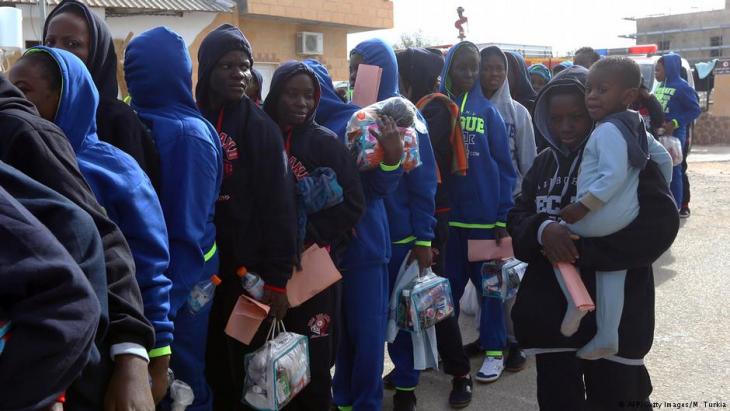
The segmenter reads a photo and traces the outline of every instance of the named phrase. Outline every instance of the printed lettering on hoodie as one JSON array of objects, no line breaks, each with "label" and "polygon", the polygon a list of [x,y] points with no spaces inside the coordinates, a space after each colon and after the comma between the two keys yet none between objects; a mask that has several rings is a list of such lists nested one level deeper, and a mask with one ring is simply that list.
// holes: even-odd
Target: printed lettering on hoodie
[{"label": "printed lettering on hoodie", "polygon": [[675,94],[677,90],[675,88],[667,87],[660,87],[655,90],[654,94],[657,99],[661,105],[665,113],[668,113],[669,109],[668,105],[671,99]]},{"label": "printed lettering on hoodie", "polygon": [[480,117],[472,115],[468,115],[468,112],[464,112],[460,117],[461,125],[463,132],[463,138],[465,145],[466,153],[467,157],[478,157],[480,154],[478,150],[473,150],[471,147],[475,145],[479,134],[482,134],[485,138],[487,137],[484,125],[484,119]]},{"label": "printed lettering on hoodie", "polygon": [[[566,191],[565,186],[568,184],[573,186],[577,186],[577,176],[561,176],[559,177],[551,177],[546,179],[536,187],[537,194],[535,198],[536,204],[536,211],[539,213],[545,213],[551,216],[559,216],[561,208],[562,198],[562,194]],[[572,203],[576,201],[576,195],[572,195],[570,201]],[[575,188],[572,192],[576,192]]]},{"label": "printed lettering on hoodie", "polygon": [[219,137],[220,137],[223,153],[224,177],[228,177],[233,174],[233,161],[239,158],[239,155],[235,141],[226,132],[221,132]]},{"label": "printed lettering on hoodie", "polygon": [[304,165],[293,155],[289,155],[288,160],[289,165],[295,177],[297,182],[301,181],[305,177],[309,175],[308,171]]}]

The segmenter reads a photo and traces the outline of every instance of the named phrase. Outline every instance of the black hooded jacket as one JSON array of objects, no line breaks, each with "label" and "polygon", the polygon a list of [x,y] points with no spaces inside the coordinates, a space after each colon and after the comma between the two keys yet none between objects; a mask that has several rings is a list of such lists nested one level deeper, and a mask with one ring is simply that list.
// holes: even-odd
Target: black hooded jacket
[{"label": "black hooded jacket", "polygon": [[154,332],[151,325],[144,317],[141,294],[135,278],[134,261],[127,243],[118,227],[108,219],[79,171],[73,150],[63,132],[55,125],[41,118],[32,104],[24,98],[21,92],[0,75],[0,159],[26,175],[67,198],[91,216],[102,240],[105,261],[110,323],[106,341],[108,345],[132,341],[151,350],[154,343]]},{"label": "black hooded jacket", "polygon": [[[558,219],[560,209],[575,201],[578,175],[583,148],[588,136],[578,148],[572,151],[562,146],[549,132],[546,126],[548,97],[551,93],[584,92],[584,82],[587,70],[580,68],[563,71],[541,91],[536,104],[534,122],[544,133],[550,146],[539,155],[523,181],[522,191],[508,217],[508,228],[512,237],[516,257],[530,264],[520,287],[512,313],[516,335],[522,347],[533,349],[573,349],[582,347],[596,334],[595,314],[588,314],[583,320],[577,333],[567,339],[560,332],[560,326],[565,312],[566,300],[555,278],[552,265],[541,252],[542,247],[538,240],[539,229],[545,221]],[[651,348],[654,328],[654,284],[652,263],[671,246],[677,233],[679,221],[666,181],[654,161],[649,161],[639,177],[638,196],[640,207],[639,215],[629,226],[614,234],[599,238],[583,238],[577,242],[580,258],[578,262],[583,280],[591,295],[595,297],[595,270],[609,271],[628,268],[625,291],[625,302],[619,332],[619,361],[642,359]]]},{"label": "black hooded jacket", "polygon": [[208,104],[210,75],[218,60],[230,50],[244,50],[251,57],[250,44],[236,26],[222,25],[207,36],[202,43],[199,52],[198,83],[196,89],[196,98],[203,114],[217,129],[221,139],[224,158],[224,176],[215,216],[218,246],[221,262],[221,275],[236,280],[228,283],[240,283],[235,275],[237,267],[244,266],[262,276],[267,285],[284,289],[297,259],[296,238],[296,210],[293,183],[289,170],[280,131],[266,114],[245,96],[241,100],[227,104],[220,110],[212,111]]},{"label": "black hooded jacket", "polygon": [[315,89],[315,108],[310,112],[306,122],[302,125],[284,132],[284,143],[288,154],[289,162],[296,181],[319,167],[329,167],[335,171],[338,182],[343,190],[344,201],[337,205],[315,213],[308,216],[307,231],[304,243],[316,243],[322,246],[328,245],[339,246],[339,250],[333,250],[333,255],[337,255],[365,210],[365,200],[356,163],[350,153],[333,132],[317,124],[314,119],[321,93],[319,83],[313,71],[302,62],[288,62],[278,68],[272,77],[271,88],[263,106],[264,111],[277,123],[277,107],[287,81],[297,74],[306,74],[311,78]]},{"label": "black hooded jacket", "polygon": [[[99,319],[100,307],[91,287],[79,268],[60,243],[35,217],[0,186],[0,285],[0,315],[10,322],[9,337],[0,358],[0,396],[3,410],[28,411],[48,409],[79,375],[88,361]],[[58,206],[50,204],[50,209],[45,210],[42,204],[37,205],[41,213],[58,211]],[[2,174],[10,167],[3,167]]]},{"label": "black hooded jacket", "polygon": [[140,167],[149,177],[155,188],[159,188],[159,158],[155,144],[149,133],[132,108],[117,98],[119,92],[117,76],[118,59],[115,51],[111,32],[103,19],[89,9],[87,5],[77,0],[63,0],[47,17],[42,38],[46,37],[48,26],[54,16],[69,11],[82,15],[85,19],[89,30],[90,44],[90,51],[86,66],[91,74],[99,93],[99,103],[96,114],[97,132],[100,139],[111,144],[127,153],[137,161]]}]

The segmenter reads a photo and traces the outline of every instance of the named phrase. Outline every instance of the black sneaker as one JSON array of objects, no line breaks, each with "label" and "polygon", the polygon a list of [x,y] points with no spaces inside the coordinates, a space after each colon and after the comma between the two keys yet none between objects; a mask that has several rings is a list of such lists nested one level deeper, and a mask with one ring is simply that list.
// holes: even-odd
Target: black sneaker
[{"label": "black sneaker", "polygon": [[392,379],[392,375],[394,371],[391,371],[391,372],[387,374],[383,377],[383,381],[384,389],[387,390],[391,391],[396,389],[396,386],[393,384]]},{"label": "black sneaker", "polygon": [[473,383],[471,378],[468,374],[466,377],[454,377],[452,380],[452,390],[449,396],[449,403],[451,407],[457,409],[464,408],[470,404],[472,400],[472,393]]},{"label": "black sneaker", "polygon": [[393,411],[416,411],[416,406],[417,400],[414,391],[407,391],[397,390],[393,398]]},{"label": "black sneaker", "polygon": [[464,351],[466,356],[470,358],[474,358],[484,356],[485,350],[481,348],[479,343],[479,339],[463,346]]},{"label": "black sneaker", "polygon": [[679,216],[681,219],[685,219],[690,217],[691,213],[689,208],[687,207],[683,207],[679,212]]},{"label": "black sneaker", "polygon": [[509,347],[507,356],[505,364],[505,370],[511,372],[517,372],[523,370],[526,366],[527,361],[526,356],[517,343],[511,343]]}]

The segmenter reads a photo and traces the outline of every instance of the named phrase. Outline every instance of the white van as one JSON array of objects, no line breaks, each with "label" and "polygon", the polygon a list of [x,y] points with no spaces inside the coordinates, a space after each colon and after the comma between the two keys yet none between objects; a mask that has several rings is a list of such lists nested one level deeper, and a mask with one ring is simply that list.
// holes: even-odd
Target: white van
[{"label": "white van", "polygon": [[[652,93],[657,84],[655,80],[654,71],[655,64],[661,57],[661,56],[629,55],[628,57],[639,63],[644,81],[644,84]],[[687,81],[694,90],[694,81],[690,64],[686,59],[682,58],[682,66],[687,70],[688,76]]]}]

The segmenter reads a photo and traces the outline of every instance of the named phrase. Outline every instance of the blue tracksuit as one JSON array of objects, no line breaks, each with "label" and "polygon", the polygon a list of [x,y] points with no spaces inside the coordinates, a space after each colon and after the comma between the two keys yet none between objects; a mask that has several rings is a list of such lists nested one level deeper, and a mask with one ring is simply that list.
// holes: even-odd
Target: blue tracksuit
[{"label": "blue tracksuit", "polygon": [[69,52],[40,46],[32,49],[28,53],[44,52],[49,54],[58,64],[61,69],[63,84],[59,105],[54,122],[64,131],[76,155],[79,168],[108,217],[118,225],[131,249],[136,268],[136,278],[142,292],[145,316],[154,326],[156,337],[155,347],[169,347],[173,338],[173,324],[168,317],[170,305],[169,296],[172,283],[165,274],[169,261],[167,230],[158,198],[149,180],[135,160],[117,148],[99,140],[97,136],[95,116],[98,103],[98,93],[95,85],[83,62]]},{"label": "blue tracksuit", "polygon": [[[660,84],[654,92],[664,111],[666,121],[676,121],[673,136],[679,138],[684,148],[687,138],[687,129],[692,122],[699,117],[701,111],[695,90],[680,76],[681,68],[681,56],[671,53],[661,57],[665,70],[666,80]],[[678,207],[683,206],[683,173],[681,165],[676,165],[673,170],[671,189]]]},{"label": "blue tracksuit", "polygon": [[[360,173],[366,202],[366,211],[355,229],[354,237],[349,244],[342,261],[343,286],[342,307],[343,312],[342,331],[336,361],[336,370],[333,382],[334,403],[341,406],[352,406],[358,410],[381,410],[383,388],[382,379],[385,334],[388,305],[388,273],[387,264],[391,257],[389,229],[383,198],[394,191],[402,174],[402,166],[395,169],[381,168]],[[322,94],[316,117],[317,122],[333,131],[344,141],[346,124],[358,107],[343,102],[335,92],[326,68],[316,61],[306,60],[306,64],[314,71],[320,83]]]},{"label": "blue tracksuit", "polygon": [[[446,273],[451,282],[453,296],[457,306],[469,277],[476,286],[481,285],[480,276],[481,262],[468,262],[468,239],[494,239],[494,228],[506,227],[506,216],[513,203],[512,193],[516,178],[510,154],[508,137],[504,123],[496,108],[483,95],[478,79],[469,92],[456,96],[451,91],[451,79],[447,76],[454,56],[461,47],[477,48],[472,42],[462,42],[452,47],[448,54],[442,76],[441,92],[451,97],[460,108],[460,118],[469,164],[467,176],[447,175],[451,207],[449,224],[450,228],[446,257]],[[503,305],[498,299],[484,298],[482,302],[482,310],[480,330],[481,347],[490,350],[502,350],[506,344],[506,332],[504,324]]]},{"label": "blue tracksuit", "polygon": [[171,316],[175,323],[175,338],[171,366],[177,377],[191,385],[195,394],[195,400],[189,411],[210,410],[212,406],[211,396],[204,377],[205,351],[210,305],[194,316],[186,308],[186,301],[191,290],[198,282],[207,280],[218,271],[215,242],[214,209],[222,178],[222,157],[220,143],[215,130],[198,111],[191,93],[192,64],[185,43],[180,36],[166,28],[159,27],[140,34],[127,47],[125,62],[125,75],[132,99],[132,106],[151,130],[160,158],[160,200],[169,231],[170,261],[168,276],[173,282],[170,298]]},{"label": "blue tracksuit", "polygon": [[[389,265],[389,297],[392,290],[402,262],[409,250],[415,245],[429,246],[434,238],[435,216],[435,196],[437,184],[435,158],[428,133],[418,133],[419,152],[423,165],[403,175],[395,191],[384,199],[388,218],[389,230],[392,243],[392,256]],[[353,51],[363,57],[363,63],[378,66],[383,69],[378,99],[382,100],[398,96],[398,69],[396,59],[391,47],[377,38],[360,43]],[[417,386],[419,373],[413,369],[413,357],[411,335],[400,331],[394,343],[388,345],[388,351],[395,365],[395,371],[392,377],[393,384],[401,388],[411,388]],[[426,123],[422,116],[418,113],[419,120]]]}]

